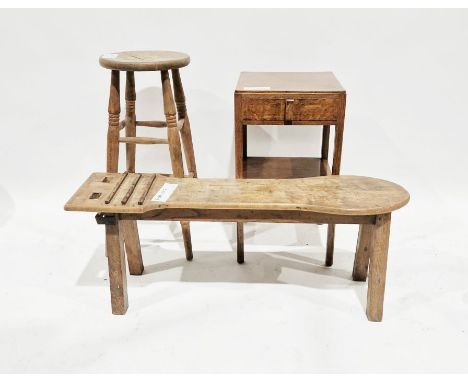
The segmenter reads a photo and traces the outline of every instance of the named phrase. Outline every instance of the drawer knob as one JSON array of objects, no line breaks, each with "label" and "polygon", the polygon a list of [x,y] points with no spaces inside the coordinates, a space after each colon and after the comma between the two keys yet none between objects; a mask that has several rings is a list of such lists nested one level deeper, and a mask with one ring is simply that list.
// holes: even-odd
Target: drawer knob
[{"label": "drawer knob", "polygon": [[289,103],[293,103],[294,101],[294,99],[286,99],[286,102]]}]

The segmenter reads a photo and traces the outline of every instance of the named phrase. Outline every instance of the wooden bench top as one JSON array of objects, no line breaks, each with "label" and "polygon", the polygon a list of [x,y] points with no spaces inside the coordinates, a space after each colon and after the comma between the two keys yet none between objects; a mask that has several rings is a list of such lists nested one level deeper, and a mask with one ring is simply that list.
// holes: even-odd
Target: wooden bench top
[{"label": "wooden bench top", "polygon": [[99,61],[100,65],[108,69],[126,71],[157,71],[175,69],[187,66],[190,62],[190,57],[185,53],[169,51],[125,51],[106,54],[100,56]]},{"label": "wooden bench top", "polygon": [[[355,176],[326,176],[310,178],[277,180],[273,179],[207,179],[177,178],[151,174],[143,174],[93,173],[65,205],[65,210],[126,214],[142,214],[150,211],[166,209],[201,209],[309,211],[319,213],[341,215],[374,215],[388,213],[404,206],[409,200],[409,193],[402,187],[394,183],[374,178]],[[177,184],[177,188],[166,202],[150,201],[165,183]],[[126,203],[122,204],[123,200],[137,180],[138,180]],[[109,203],[106,203],[115,189],[116,191]],[[144,203],[139,204],[144,196]]]}]

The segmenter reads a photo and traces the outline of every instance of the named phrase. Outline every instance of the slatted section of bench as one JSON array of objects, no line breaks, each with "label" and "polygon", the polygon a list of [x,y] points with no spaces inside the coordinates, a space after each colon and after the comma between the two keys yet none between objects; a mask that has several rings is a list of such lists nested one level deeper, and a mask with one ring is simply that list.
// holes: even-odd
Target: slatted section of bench
[{"label": "slatted section of bench", "polygon": [[[374,215],[388,213],[405,205],[409,199],[409,195],[405,189],[394,183],[378,179],[354,176],[329,176],[299,179],[276,180],[272,179],[202,179],[176,178],[147,173],[141,174],[93,173],[66,204],[65,209],[69,211],[81,211],[126,214],[144,214],[153,211],[173,209],[198,211],[205,210],[282,211],[305,211],[326,214],[352,216]],[[165,203],[150,201],[165,183],[178,184],[170,198]]]}]

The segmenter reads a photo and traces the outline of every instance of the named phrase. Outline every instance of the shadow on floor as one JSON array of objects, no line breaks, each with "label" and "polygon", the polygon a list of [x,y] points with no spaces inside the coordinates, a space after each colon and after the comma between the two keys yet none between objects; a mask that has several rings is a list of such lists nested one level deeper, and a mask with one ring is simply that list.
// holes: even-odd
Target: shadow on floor
[{"label": "shadow on floor", "polygon": [[[366,283],[352,282],[351,273],[354,254],[349,251],[335,250],[335,261],[333,267],[324,267],[324,248],[314,247],[307,248],[307,252],[302,250],[294,253],[282,251],[278,252],[263,252],[245,251],[245,264],[237,265],[235,251],[200,251],[194,250],[194,259],[191,263],[185,260],[183,248],[173,249],[163,248],[158,242],[142,243],[145,270],[142,276],[128,276],[128,287],[141,287],[162,281],[169,282],[242,283],[257,283],[286,284],[319,289],[353,289],[364,310],[366,302]],[[108,287],[108,281],[107,262],[104,251],[104,246],[102,243],[96,250],[77,281],[77,285],[84,286],[99,286]]]}]

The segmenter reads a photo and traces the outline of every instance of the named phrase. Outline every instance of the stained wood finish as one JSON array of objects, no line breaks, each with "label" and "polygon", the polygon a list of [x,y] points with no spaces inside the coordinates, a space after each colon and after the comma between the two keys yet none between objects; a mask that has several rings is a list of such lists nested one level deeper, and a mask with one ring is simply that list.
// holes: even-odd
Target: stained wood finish
[{"label": "stained wood finish", "polygon": [[329,267],[333,265],[334,242],[335,229],[335,225],[334,224],[330,224],[328,225],[327,236],[327,242],[326,253],[325,266]]},{"label": "stained wood finish", "polygon": [[330,172],[328,162],[324,162],[319,158],[293,157],[247,157],[243,162],[243,170],[241,178],[264,179],[282,179],[305,178],[322,175],[322,171]]},{"label": "stained wood finish", "polygon": [[[135,87],[134,72],[129,70],[126,74],[126,87],[125,92],[126,106],[125,129],[126,137],[136,137],[136,123],[135,106],[136,96]],[[131,143],[131,138],[126,145],[126,153],[127,171],[131,172],[135,172],[135,163],[136,147],[135,143]]]},{"label": "stained wood finish", "polygon": [[243,264],[244,262],[244,236],[243,223],[241,222],[237,222],[236,224],[237,238],[237,260],[238,264]]},{"label": "stained wood finish", "polygon": [[368,290],[367,301],[367,316],[370,321],[381,321],[383,316],[383,309],[386,275],[389,240],[391,216],[390,214],[386,214],[377,217],[375,225],[372,228],[372,250],[370,254]]},{"label": "stained wood finish", "polygon": [[188,208],[170,208],[166,209],[153,209],[143,213],[127,213],[119,215],[122,220],[175,221],[182,220],[208,222],[237,222],[246,223],[250,222],[269,223],[303,223],[326,224],[336,223],[343,224],[374,224],[375,220],[375,215],[338,215],[321,213],[305,210],[261,209],[230,209],[226,208],[214,209]]},{"label": "stained wood finish", "polygon": [[[190,176],[197,177],[189,120],[186,109],[185,98],[178,68],[185,66],[190,62],[189,56],[183,53],[164,51],[132,51],[100,56],[100,63],[104,67],[112,70],[109,103],[109,121],[107,147],[107,172],[118,172],[119,143],[125,143],[126,151],[127,173],[135,173],[136,144],[168,144],[174,176],[184,177],[180,137],[179,132],[183,142]],[[166,121],[137,121],[135,111],[136,97],[134,71],[146,71],[161,70],[164,106]],[[136,221],[126,221],[121,224],[121,234],[124,240],[130,272],[132,274],[140,274],[144,271],[137,225]],[[139,174],[128,177],[132,184],[126,187],[126,195],[119,200],[124,206],[130,200],[135,201],[134,190],[146,187],[146,194],[139,193],[138,198],[139,205],[143,205],[155,175],[150,180],[144,179],[140,182]],[[136,137],[136,126],[167,128],[168,139]],[[124,120],[119,122],[120,112],[120,71],[126,71],[126,82],[125,91],[126,111]],[[191,260],[193,256],[191,243],[189,222],[181,223],[187,260]],[[109,204],[128,175],[124,175],[118,182],[113,183],[114,190],[108,194],[104,202]],[[168,72],[173,69],[175,98],[177,104],[178,120]],[[121,129],[125,129],[125,137],[119,137]],[[99,193],[95,193],[93,197],[99,198]],[[109,178],[104,177],[103,183],[107,182]]]},{"label": "stained wood finish", "polygon": [[[135,146],[135,144],[169,144],[169,140],[165,139],[146,137],[121,137],[120,139],[119,137],[119,142],[128,144],[126,145],[129,146]],[[134,171],[134,166],[127,166],[130,168]],[[134,155],[132,155],[133,157],[134,159]]]},{"label": "stained wood finish", "polygon": [[136,121],[136,126],[154,127],[157,128],[163,128],[167,127],[167,125],[166,121]]},{"label": "stained wood finish", "polygon": [[352,277],[354,281],[366,281],[367,277],[369,262],[369,256],[372,251],[373,226],[369,225],[362,224],[364,225],[360,225],[357,244],[355,257],[353,269]]},{"label": "stained wood finish", "polygon": [[[409,194],[405,189],[394,183],[374,178],[355,176],[333,176],[283,180],[279,182],[273,179],[205,179],[157,177],[148,192],[147,185],[153,178],[153,174],[143,174],[135,189],[125,205],[121,203],[138,174],[128,174],[110,203],[106,204],[104,200],[124,174],[102,173],[93,173],[68,202],[65,206],[65,210],[118,213],[141,213],[161,209],[208,209],[300,211],[307,211],[327,214],[357,216],[384,214],[404,206],[409,200]],[[166,203],[154,202],[150,200],[165,183],[177,184],[177,189]],[[147,192],[146,202],[142,205],[138,205],[141,195]]]},{"label": "stained wood finish", "polygon": [[192,243],[191,239],[191,235],[189,222],[185,221],[180,222],[181,226],[183,239],[185,253],[186,257],[186,260],[191,261],[192,261],[193,257]]},{"label": "stained wood finish", "polygon": [[120,129],[120,72],[113,70],[111,73],[111,80],[109,101],[108,110],[108,121],[107,144],[107,172],[117,172],[118,170],[119,143],[118,141]]},{"label": "stained wood finish", "polygon": [[180,129],[180,133],[184,150],[188,171],[195,179],[197,176],[196,164],[192,138],[189,118],[187,112],[185,96],[179,70],[177,69],[172,70],[172,75],[174,83],[174,96],[179,120],[183,121],[182,125]]},{"label": "stained wood finish", "polygon": [[177,123],[176,110],[168,71],[161,71],[161,77],[163,94],[164,112],[166,117],[171,164],[174,176],[183,178],[184,174],[181,146],[179,134],[177,130]]},{"label": "stained wood finish", "polygon": [[329,148],[330,125],[324,125],[322,131],[322,138],[321,155],[321,159],[326,160],[328,160]]},{"label": "stained wood finish", "polygon": [[314,97],[300,98],[294,97],[286,99],[285,121],[328,121],[337,119],[338,107],[339,100],[338,97],[327,96],[321,97],[312,96]]},{"label": "stained wood finish", "polygon": [[245,96],[243,99],[241,112],[242,112],[243,119],[250,121],[261,121],[265,123],[272,121],[284,121],[285,117],[286,102],[285,99],[263,98]]},{"label": "stained wood finish", "polygon": [[127,287],[125,261],[125,256],[123,246],[122,235],[120,235],[120,231],[118,218],[116,218],[115,224],[105,226],[106,234],[106,253],[108,261],[111,299],[112,314],[121,315],[126,313],[128,306]]},{"label": "stained wood finish", "polygon": [[[170,154],[173,173],[175,177],[184,178],[184,172],[181,147],[179,132],[177,128],[176,106],[175,105],[168,71],[161,71],[161,77],[163,94],[164,110],[166,118]],[[192,260],[193,256],[189,223],[181,221],[181,225],[185,251],[187,260]]]},{"label": "stained wood finish", "polygon": [[[113,314],[123,314],[127,307],[124,255],[118,221],[124,227],[138,220],[179,220],[185,223],[190,220],[225,221],[239,221],[237,232],[239,242],[243,245],[242,221],[361,224],[361,231],[353,274],[353,278],[362,278],[365,272],[366,257],[365,242],[371,242],[368,246],[370,261],[367,315],[369,320],[379,322],[382,318],[391,212],[405,205],[409,199],[409,194],[402,187],[390,182],[377,179],[351,176],[331,176],[279,181],[242,179],[234,180],[155,177],[151,174],[141,174],[141,178],[126,205],[119,202],[128,192],[138,174],[128,174],[122,182],[123,174],[107,173],[93,173],[79,189],[65,206],[66,210],[103,212],[108,215],[103,220],[106,225],[106,250],[108,254]],[[177,189],[166,203],[158,203],[147,199],[142,205],[138,204],[143,195],[152,196],[168,181],[178,184]],[[129,262],[130,272],[136,273],[144,271],[142,262],[133,262],[136,258]],[[110,204],[103,202],[120,182],[120,186]],[[238,248],[238,263],[244,262],[243,248]]]},{"label": "stained wood finish", "polygon": [[123,52],[110,53],[100,56],[99,62],[102,67],[113,70],[126,71],[157,71],[175,69],[183,67],[188,65],[190,61],[190,57],[185,53],[169,51],[125,51]]},{"label": "stained wood finish", "polygon": [[[236,178],[273,178],[280,179],[298,177],[323,176],[340,173],[342,145],[344,124],[346,92],[331,72],[315,73],[242,72],[235,91],[235,150]],[[323,125],[322,144],[322,153],[321,158],[283,158],[253,158],[247,156],[247,142],[246,125]],[[331,265],[333,261],[335,227],[329,225],[327,236],[327,248],[326,265]],[[335,125],[335,143],[333,155],[333,168],[330,169],[328,158],[330,129],[330,125]],[[238,243],[239,249],[244,247]],[[238,236],[243,239],[243,234]]]},{"label": "stained wood finish", "polygon": [[243,166],[243,162],[246,156],[247,150],[247,146],[246,137],[247,133],[244,134],[244,125],[242,122],[242,114],[241,110],[242,104],[242,96],[236,93],[234,96],[234,103],[235,125],[235,144],[234,142],[235,150],[235,170],[236,178],[242,178],[244,169]]},{"label": "stained wood finish", "polygon": [[[338,92],[345,92],[345,90],[341,85],[332,72],[317,72],[313,73],[309,72],[241,72],[236,88],[236,92],[249,92],[256,91],[266,93],[284,92],[291,93],[296,92],[300,93],[313,91],[319,93]],[[251,88],[254,87],[266,87],[270,89],[257,90],[245,89],[245,87]]]},{"label": "stained wood finish", "polygon": [[136,220],[120,220],[120,228],[123,235],[129,271],[130,275],[140,275],[144,272],[144,267],[139,237],[138,231],[137,224]]}]

